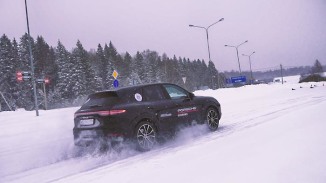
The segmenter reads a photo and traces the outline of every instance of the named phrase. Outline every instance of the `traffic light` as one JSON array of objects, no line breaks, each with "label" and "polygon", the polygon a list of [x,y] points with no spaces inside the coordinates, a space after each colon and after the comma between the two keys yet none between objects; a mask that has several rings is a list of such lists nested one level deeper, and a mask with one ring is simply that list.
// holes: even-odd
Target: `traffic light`
[{"label": "traffic light", "polygon": [[45,84],[49,84],[50,82],[51,81],[47,78],[44,79]]},{"label": "traffic light", "polygon": [[16,79],[18,82],[22,82],[23,81],[22,72],[21,71],[17,71],[16,74]]},{"label": "traffic light", "polygon": [[51,81],[47,78],[43,78],[45,79],[36,79],[36,82],[40,84],[44,83],[45,84],[49,84],[50,82]]},{"label": "traffic light", "polygon": [[31,72],[29,71],[17,71],[16,74],[16,78],[18,82],[27,81],[31,80]]}]

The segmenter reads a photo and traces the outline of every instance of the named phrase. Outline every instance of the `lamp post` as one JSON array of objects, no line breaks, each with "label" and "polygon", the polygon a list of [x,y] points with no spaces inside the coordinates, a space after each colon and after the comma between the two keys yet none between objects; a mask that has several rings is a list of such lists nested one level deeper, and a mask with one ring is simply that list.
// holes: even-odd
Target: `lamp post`
[{"label": "lamp post", "polygon": [[250,70],[251,78],[250,83],[252,86],[253,77],[251,63],[251,57],[255,52],[255,51],[250,54],[251,55],[242,54],[243,56],[247,56],[249,58]]},{"label": "lamp post", "polygon": [[38,105],[37,97],[36,92],[36,83],[34,73],[33,57],[32,52],[31,43],[31,39],[29,25],[28,15],[27,4],[26,0],[25,0],[25,4],[26,18],[27,23],[28,37],[29,48],[30,58],[31,74],[31,81],[33,86],[34,100],[35,104],[36,116],[39,116]]},{"label": "lamp post", "polygon": [[[198,28],[205,29],[206,32],[207,44],[208,51],[209,61],[211,61],[210,51],[209,40],[208,29],[219,22],[223,21],[224,19],[225,18],[221,18],[220,20],[212,24],[207,27],[205,27],[193,25],[190,24],[189,27],[193,27]],[[217,79],[218,85],[219,87],[219,79]]]},{"label": "lamp post", "polygon": [[248,40],[247,40],[242,43],[236,46],[229,45],[225,45],[225,47],[232,47],[236,49],[238,62],[239,67],[239,71],[241,75],[241,68],[239,58],[238,48],[242,45],[248,42]]}]

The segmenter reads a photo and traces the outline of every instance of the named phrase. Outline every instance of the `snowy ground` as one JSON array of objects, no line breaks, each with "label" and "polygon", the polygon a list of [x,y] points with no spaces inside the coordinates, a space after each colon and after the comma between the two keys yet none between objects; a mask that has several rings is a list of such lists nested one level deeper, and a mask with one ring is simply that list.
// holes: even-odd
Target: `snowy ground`
[{"label": "snowy ground", "polygon": [[[208,133],[204,127],[198,126],[183,130],[174,141],[168,143],[150,152],[140,153],[127,147],[120,152],[112,151],[105,153],[92,153],[79,157],[75,156],[72,133],[73,123],[73,114],[76,108],[69,108],[57,110],[40,111],[40,117],[35,117],[35,112],[18,111],[14,112],[0,112],[0,182],[20,182],[24,183],[45,182],[116,182],[195,182],[216,182],[235,183],[242,182],[259,183],[263,182],[280,183],[298,182],[321,183],[326,182],[326,83],[313,83],[299,84],[287,83],[283,85],[279,84],[249,86],[216,90],[196,91],[195,95],[213,96],[221,102],[223,114],[219,130],[213,133]],[[309,87],[315,85],[314,89]]]}]

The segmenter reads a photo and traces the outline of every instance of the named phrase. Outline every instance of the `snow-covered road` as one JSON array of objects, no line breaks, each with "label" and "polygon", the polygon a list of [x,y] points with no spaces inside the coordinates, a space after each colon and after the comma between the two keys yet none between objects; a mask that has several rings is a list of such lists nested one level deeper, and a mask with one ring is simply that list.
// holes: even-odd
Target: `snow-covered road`
[{"label": "snow-covered road", "polygon": [[109,182],[234,182],[326,182],[326,126],[326,88],[325,83],[311,83],[317,87],[310,88],[311,84],[260,85],[226,89],[201,91],[194,92],[198,95],[213,96],[221,102],[223,114],[219,130],[209,134],[203,126],[196,126],[183,130],[174,141],[168,143],[150,152],[140,153],[126,147],[121,152],[93,153],[79,157],[75,157],[72,132],[73,122],[73,114],[76,108],[42,111],[40,117],[36,117],[34,112],[21,111],[0,113],[0,182]]}]

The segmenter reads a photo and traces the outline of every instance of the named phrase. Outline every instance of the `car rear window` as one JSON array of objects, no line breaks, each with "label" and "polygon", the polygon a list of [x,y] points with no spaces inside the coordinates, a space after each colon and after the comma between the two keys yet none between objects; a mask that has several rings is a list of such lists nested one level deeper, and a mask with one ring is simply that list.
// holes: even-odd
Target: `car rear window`
[{"label": "car rear window", "polygon": [[96,107],[107,106],[112,105],[118,102],[119,100],[119,98],[116,92],[114,91],[109,91],[107,92],[102,92],[93,94],[89,96],[89,97],[83,105],[83,107]]}]

